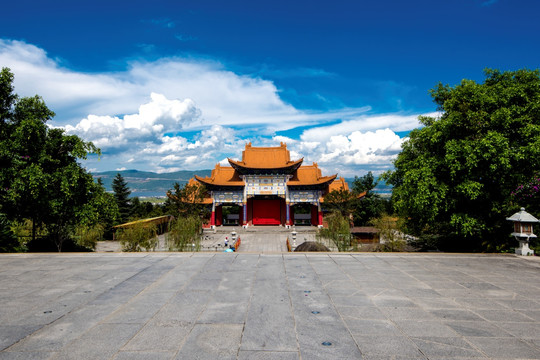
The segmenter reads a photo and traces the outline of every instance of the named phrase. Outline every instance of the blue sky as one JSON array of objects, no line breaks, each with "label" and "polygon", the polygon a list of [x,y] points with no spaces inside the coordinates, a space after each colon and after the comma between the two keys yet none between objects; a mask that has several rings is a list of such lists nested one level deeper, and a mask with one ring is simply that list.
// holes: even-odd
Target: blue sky
[{"label": "blue sky", "polygon": [[539,68],[540,0],[371,1],[354,0],[314,1],[112,1],[20,1],[4,4],[0,33],[0,66],[10,67],[15,74],[16,92],[22,95],[40,94],[57,115],[51,123],[98,145],[104,151],[101,160],[94,157],[84,163],[91,171],[134,169],[163,172],[184,169],[210,168],[229,157],[238,158],[246,142],[266,147],[286,142],[293,158],[304,157],[306,163],[317,162],[326,174],[361,175],[370,170],[378,173],[389,168],[408,132],[418,126],[417,115],[436,113],[428,91],[440,82],[456,85],[464,78],[482,81],[485,67],[507,70]]}]

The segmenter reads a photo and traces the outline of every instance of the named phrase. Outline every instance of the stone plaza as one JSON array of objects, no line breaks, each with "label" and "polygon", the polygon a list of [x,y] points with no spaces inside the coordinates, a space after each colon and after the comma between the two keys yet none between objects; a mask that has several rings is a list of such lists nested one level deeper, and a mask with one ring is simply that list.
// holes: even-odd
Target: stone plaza
[{"label": "stone plaza", "polygon": [[0,254],[0,359],[301,359],[540,359],[540,262],[537,257],[519,257],[514,255],[369,253],[225,253],[221,252],[179,253],[156,252],[150,253],[31,254]]}]

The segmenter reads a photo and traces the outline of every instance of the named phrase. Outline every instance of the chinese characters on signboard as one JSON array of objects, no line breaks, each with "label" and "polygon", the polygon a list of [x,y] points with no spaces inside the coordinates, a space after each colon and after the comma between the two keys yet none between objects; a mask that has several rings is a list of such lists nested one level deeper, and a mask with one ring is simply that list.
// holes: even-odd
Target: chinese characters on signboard
[{"label": "chinese characters on signboard", "polygon": [[245,176],[246,191],[247,195],[285,195],[286,191],[286,186],[287,176]]}]

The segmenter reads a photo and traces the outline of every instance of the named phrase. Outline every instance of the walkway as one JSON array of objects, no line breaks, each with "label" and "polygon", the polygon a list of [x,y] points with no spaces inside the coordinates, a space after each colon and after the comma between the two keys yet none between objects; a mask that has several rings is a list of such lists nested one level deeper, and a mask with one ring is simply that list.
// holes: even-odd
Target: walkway
[{"label": "walkway", "polygon": [[452,254],[254,254],[216,252],[209,253],[0,254],[0,359],[340,359],[540,359],[540,264],[539,260],[505,256]]}]

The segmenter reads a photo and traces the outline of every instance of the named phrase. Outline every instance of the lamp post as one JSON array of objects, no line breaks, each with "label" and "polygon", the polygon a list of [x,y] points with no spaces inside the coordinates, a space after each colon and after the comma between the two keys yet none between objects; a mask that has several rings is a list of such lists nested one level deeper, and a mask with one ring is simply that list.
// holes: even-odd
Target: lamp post
[{"label": "lamp post", "polygon": [[521,255],[534,255],[534,251],[529,248],[529,242],[531,238],[535,238],[537,237],[533,232],[533,224],[540,222],[540,221],[530,214],[525,211],[525,208],[522,207],[519,212],[515,213],[510,217],[505,219],[514,222],[514,231],[511,235],[515,237],[518,242],[519,240],[519,247],[515,251],[516,254]]}]

